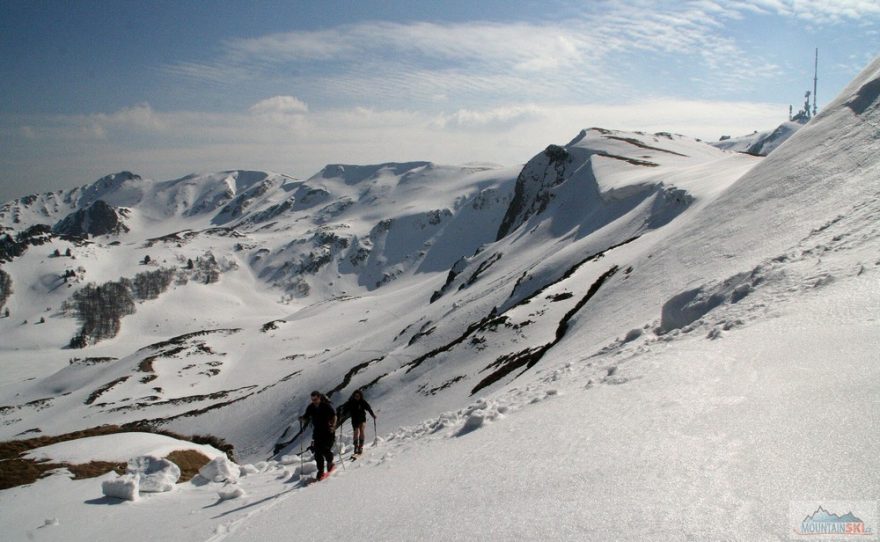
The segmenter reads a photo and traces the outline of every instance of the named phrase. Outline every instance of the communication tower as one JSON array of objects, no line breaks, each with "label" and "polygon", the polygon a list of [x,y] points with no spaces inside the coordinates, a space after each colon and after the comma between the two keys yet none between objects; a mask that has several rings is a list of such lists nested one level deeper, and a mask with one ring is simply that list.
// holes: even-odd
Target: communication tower
[{"label": "communication tower", "polygon": [[[792,116],[792,105],[789,109],[789,120],[805,124],[814,116],[817,114],[817,104],[816,97],[818,76],[818,48],[816,48],[815,53],[813,88],[812,93],[809,89],[805,93],[805,100],[803,109],[796,114]],[[811,95],[813,103],[811,108],[810,99]]]}]

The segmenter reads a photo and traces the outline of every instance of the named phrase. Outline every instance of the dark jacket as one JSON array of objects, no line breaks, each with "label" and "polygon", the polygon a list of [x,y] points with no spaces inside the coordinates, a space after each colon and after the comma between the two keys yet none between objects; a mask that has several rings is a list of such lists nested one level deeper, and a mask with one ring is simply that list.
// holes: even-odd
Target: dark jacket
[{"label": "dark jacket", "polygon": [[310,404],[303,415],[302,418],[305,424],[311,422],[313,426],[313,437],[333,435],[335,430],[336,416],[335,408],[327,401],[323,401],[318,404]]},{"label": "dark jacket", "polygon": [[369,412],[374,418],[376,417],[368,402],[363,399],[358,400],[351,397],[342,407],[342,410],[346,415],[351,417],[352,424],[358,425],[366,422],[366,412]]}]

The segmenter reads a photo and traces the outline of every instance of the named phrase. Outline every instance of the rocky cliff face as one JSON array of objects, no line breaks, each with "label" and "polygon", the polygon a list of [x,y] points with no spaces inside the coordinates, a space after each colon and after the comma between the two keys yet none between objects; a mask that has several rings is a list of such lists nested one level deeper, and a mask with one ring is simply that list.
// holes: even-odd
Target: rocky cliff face
[{"label": "rocky cliff face", "polygon": [[128,227],[122,221],[122,212],[118,212],[102,200],[97,200],[90,206],[72,213],[56,224],[53,228],[53,232],[57,234],[75,236],[96,236],[112,234],[117,234],[128,231]]},{"label": "rocky cliff face", "polygon": [[496,240],[501,239],[524,223],[528,218],[545,210],[553,196],[550,189],[564,182],[566,175],[566,167],[571,164],[571,156],[565,148],[555,145],[550,145],[540,154],[527,163],[520,174],[517,180],[513,199],[498,230]]}]

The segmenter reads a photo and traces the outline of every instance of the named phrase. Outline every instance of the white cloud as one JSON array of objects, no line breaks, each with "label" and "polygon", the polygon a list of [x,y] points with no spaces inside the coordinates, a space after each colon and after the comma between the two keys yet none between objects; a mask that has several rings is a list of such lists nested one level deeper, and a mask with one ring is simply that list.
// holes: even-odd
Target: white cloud
[{"label": "white cloud", "polygon": [[437,128],[464,129],[488,129],[495,130],[512,128],[527,121],[538,119],[543,113],[540,107],[533,105],[525,105],[523,106],[514,106],[493,108],[484,110],[461,109],[451,114],[444,114],[439,116],[436,121]]},{"label": "white cloud", "polygon": [[755,9],[765,12],[769,12],[784,16],[793,17],[821,25],[830,24],[836,24],[846,20],[856,21],[868,17],[880,15],[880,3],[875,0],[744,0],[741,4],[741,9]]},{"label": "white cloud", "polygon": [[211,62],[196,62],[184,61],[169,65],[163,66],[160,71],[172,75],[184,78],[192,79],[202,82],[209,82],[213,84],[221,84],[240,83],[251,79],[253,71],[249,65],[226,61],[222,62],[215,61]]},{"label": "white cloud", "polygon": [[267,57],[288,61],[303,61],[326,60],[345,55],[355,54],[358,50],[356,36],[346,36],[345,26],[327,30],[290,32],[272,34],[255,38],[229,40],[225,47],[228,55],[246,61],[256,58],[263,58]]},{"label": "white cloud", "polygon": [[80,123],[80,133],[99,139],[107,138],[109,132],[131,131],[140,132],[161,132],[168,128],[167,120],[163,120],[160,115],[156,114],[149,104],[143,103],[107,114],[103,113],[69,118],[69,122]]},{"label": "white cloud", "polygon": [[296,93],[316,107],[356,103],[384,107],[420,107],[435,104],[438,94],[466,107],[505,103],[517,99],[562,103],[577,98],[592,101],[630,99],[639,91],[636,66],[644,70],[651,60],[683,62],[701,73],[696,86],[682,88],[691,97],[737,91],[756,86],[757,77],[771,77],[778,74],[763,52],[748,51],[723,32],[727,23],[754,12],[791,13],[790,3],[771,0],[664,2],[634,0],[585,6],[579,15],[555,21],[529,22],[398,23],[382,21],[364,22],[311,31],[299,31],[225,42],[222,55],[206,63],[183,62],[165,67],[169,73],[202,81],[231,84],[247,82],[298,89]]},{"label": "white cloud", "polygon": [[391,54],[397,56],[417,56],[457,62],[498,63],[508,66],[526,64],[554,54],[562,59],[581,59],[593,43],[589,35],[579,35],[563,25],[519,23],[503,24],[483,22],[448,24],[417,22],[405,24],[389,22],[366,22],[352,25],[344,25],[321,31],[302,31],[271,35],[257,38],[230,40],[225,47],[228,60],[238,62],[251,62],[255,60],[269,64],[280,62],[341,61],[359,61]]},{"label": "white cloud", "polygon": [[281,115],[302,114],[308,112],[308,105],[294,96],[275,96],[270,98],[264,99],[250,107],[250,112],[259,115]]},{"label": "white cloud", "polygon": [[120,126],[137,128],[147,130],[161,130],[165,128],[165,124],[147,103],[143,103],[132,107],[120,110],[106,120]]}]

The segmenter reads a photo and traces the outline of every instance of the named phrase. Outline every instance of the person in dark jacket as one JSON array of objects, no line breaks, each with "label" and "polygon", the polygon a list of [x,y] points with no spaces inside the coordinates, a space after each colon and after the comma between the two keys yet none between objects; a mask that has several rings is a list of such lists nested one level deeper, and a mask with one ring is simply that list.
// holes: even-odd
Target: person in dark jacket
[{"label": "person in dark jacket", "polygon": [[365,437],[366,414],[368,411],[375,421],[377,417],[368,402],[363,398],[363,394],[361,390],[356,390],[349,399],[343,406],[343,411],[349,414],[351,418],[353,433],[354,454],[362,454]]},{"label": "person in dark jacket", "polygon": [[318,391],[312,391],[311,396],[311,402],[300,419],[304,424],[311,423],[313,427],[313,440],[312,444],[317,464],[317,473],[316,480],[320,480],[326,477],[324,468],[326,460],[327,475],[335,469],[332,447],[335,441],[336,413],[328,398]]}]

